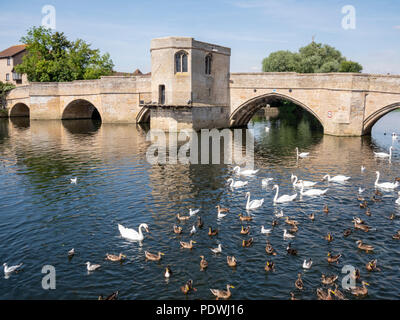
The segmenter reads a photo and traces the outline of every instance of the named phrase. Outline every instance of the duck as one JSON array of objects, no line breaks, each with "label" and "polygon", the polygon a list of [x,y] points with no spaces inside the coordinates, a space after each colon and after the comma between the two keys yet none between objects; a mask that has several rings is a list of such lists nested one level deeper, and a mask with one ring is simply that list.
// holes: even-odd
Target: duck
[{"label": "duck", "polygon": [[116,291],[114,292],[108,296],[104,298],[103,295],[100,295],[98,298],[98,300],[116,300],[118,299],[119,291]]},{"label": "duck", "polygon": [[188,294],[191,291],[197,291],[197,289],[193,287],[193,279],[192,281],[191,279],[187,281],[184,286],[181,286],[181,290],[184,294]]},{"label": "duck", "polygon": [[210,236],[214,236],[218,234],[218,229],[213,230],[211,226],[209,228],[208,235]]},{"label": "duck", "polygon": [[253,240],[255,239],[251,238],[247,240],[244,240],[243,238],[242,243],[242,247],[249,247],[253,244]]},{"label": "duck", "polygon": [[279,186],[275,184],[273,187],[273,191],[274,190],[276,189],[276,193],[274,199],[273,198],[273,203],[282,203],[294,201],[297,197],[297,193],[296,193],[293,195],[283,195],[279,197],[278,198],[279,192]]},{"label": "duck", "polygon": [[247,185],[248,183],[248,181],[239,181],[241,180],[235,181],[231,178],[230,178],[226,181],[229,183],[230,181],[230,186],[232,189],[237,188],[241,188]]},{"label": "duck", "polygon": [[181,234],[182,232],[182,227],[174,225],[173,228],[174,233],[177,234]]},{"label": "duck", "polygon": [[219,205],[216,206],[216,207],[218,211],[218,213],[226,213],[230,211],[230,209],[228,208],[224,208]]},{"label": "duck", "polygon": [[329,175],[325,175],[322,180],[326,180],[327,178],[328,182],[331,182],[342,183],[347,181],[351,179],[351,177],[349,176],[339,175],[332,177],[328,174]]},{"label": "duck", "polygon": [[279,224],[277,220],[273,220],[271,224],[272,227],[274,227],[278,225]]},{"label": "duck", "polygon": [[371,229],[370,228],[368,225],[364,224],[359,224],[355,222],[354,221],[354,225],[355,229],[357,229],[361,230],[365,232],[367,232]]},{"label": "duck", "polygon": [[201,271],[205,270],[208,266],[208,262],[206,261],[204,256],[203,255],[199,257],[201,258],[200,265]]},{"label": "duck", "polygon": [[315,216],[314,213],[310,213],[312,214],[308,215],[309,219],[313,221],[315,220]]},{"label": "duck", "polygon": [[356,242],[358,246],[357,246],[360,250],[364,250],[367,254],[368,253],[374,250],[374,247],[373,246],[364,244],[362,240],[360,240],[356,241]]},{"label": "duck", "polygon": [[329,242],[333,241],[333,235],[332,237],[331,233],[329,233],[323,238]]},{"label": "duck", "polygon": [[197,214],[200,210],[201,209],[192,210],[190,207],[189,212],[189,216],[193,216]]},{"label": "duck", "polygon": [[288,231],[292,234],[297,233],[298,229],[297,225],[295,225]]},{"label": "duck", "polygon": [[360,271],[359,269],[355,269],[353,273],[351,274],[351,278],[355,280],[356,281],[360,279]]},{"label": "duck", "polygon": [[186,221],[190,219],[190,216],[182,216],[178,213],[176,216],[177,219],[181,222]]},{"label": "duck", "polygon": [[365,211],[365,213],[367,216],[371,216],[372,214],[370,208],[366,208],[368,209]]},{"label": "duck", "polygon": [[362,281],[362,286],[360,287],[356,287],[351,289],[351,293],[356,296],[360,297],[365,296],[368,294],[368,290],[366,286],[370,284],[366,283],[368,282]]},{"label": "duck", "polygon": [[352,232],[353,231],[349,228],[347,229],[345,229],[343,233],[344,237],[345,237],[349,236]]},{"label": "duck", "polygon": [[227,262],[228,266],[232,267],[236,267],[237,265],[237,259],[233,256],[227,256]]},{"label": "duck", "polygon": [[335,288],[334,292],[336,297],[340,300],[347,300],[343,293],[338,289],[338,286],[336,282],[335,284]]},{"label": "duck", "polygon": [[297,255],[297,250],[292,248],[291,245],[291,243],[289,243],[286,249],[287,252],[291,255]]},{"label": "duck", "polygon": [[168,279],[172,275],[172,271],[169,265],[165,268],[164,277]]},{"label": "duck", "polygon": [[396,217],[394,213],[392,213],[389,218],[390,220],[394,220]]},{"label": "duck", "polygon": [[250,192],[246,192],[247,203],[246,204],[246,210],[253,210],[258,208],[261,207],[264,201],[264,199],[260,199],[252,200],[250,202]]},{"label": "duck", "polygon": [[312,259],[310,258],[308,261],[305,259],[302,266],[304,270],[305,269],[311,269],[311,267],[313,263]]},{"label": "duck", "polygon": [[142,241],[144,238],[144,236],[142,232],[142,228],[144,228],[147,233],[149,233],[149,228],[147,224],[145,223],[141,223],[143,224],[140,224],[137,231],[133,229],[127,228],[123,226],[120,224],[118,224],[118,228],[121,235],[123,237],[130,240],[138,241]]},{"label": "duck", "polygon": [[371,261],[366,264],[366,269],[369,271],[381,271],[380,268],[377,267],[377,259],[375,259]]},{"label": "duck", "polygon": [[213,253],[217,254],[222,252],[222,246],[220,243],[217,248],[210,248],[210,249]]},{"label": "duck", "polygon": [[241,229],[240,234],[245,235],[249,234],[250,230],[250,226],[247,226],[245,229],[242,225]]},{"label": "duck", "polygon": [[267,254],[271,255],[275,255],[277,254],[273,247],[272,246],[269,241],[267,241],[265,250]]},{"label": "duck", "polygon": [[365,223],[361,218],[357,217],[353,217],[353,222],[357,223],[358,224],[364,224]]},{"label": "duck", "polygon": [[197,242],[196,241],[190,240],[191,241],[187,242],[180,241],[180,244],[181,248],[188,249],[192,250],[191,249],[193,248],[193,244]]},{"label": "duck", "polygon": [[380,176],[380,172],[378,171],[376,171],[377,178],[374,184],[375,186],[375,187],[379,188],[383,190],[392,190],[396,188],[400,185],[400,184],[397,180],[395,183],[387,182],[379,183]]},{"label": "duck", "polygon": [[368,207],[367,201],[364,200],[363,202],[359,204],[359,207],[362,209],[364,209]]},{"label": "duck", "polygon": [[377,202],[382,202],[382,199],[378,198],[375,196],[374,195],[371,199],[372,201],[376,203]]},{"label": "duck", "polygon": [[296,150],[297,161],[299,158],[303,158],[301,159],[308,157],[310,153],[309,152],[305,152],[299,153],[299,150],[297,146],[295,150]]},{"label": "duck", "polygon": [[68,251],[68,257],[71,258],[75,255],[75,251],[73,247],[72,249]]},{"label": "duck", "polygon": [[96,264],[91,264],[90,262],[86,262],[87,269],[89,272],[94,271],[100,268],[101,266],[102,265]]},{"label": "duck", "polygon": [[334,294],[336,293],[333,290],[329,289],[328,288],[326,293],[322,288],[318,288],[317,290],[317,294],[318,300],[333,300],[333,296],[332,298],[331,293]]},{"label": "duck", "polygon": [[159,252],[156,254],[151,253],[147,251],[145,251],[145,259],[148,260],[153,261],[157,261],[161,260],[163,254],[164,256],[164,253],[160,252]]},{"label": "duck", "polygon": [[398,230],[396,234],[391,237],[396,240],[400,240],[400,229],[399,232]]},{"label": "duck", "polygon": [[194,235],[197,231],[194,225],[193,224],[191,231],[190,232],[190,236]]},{"label": "duck", "polygon": [[327,276],[324,274],[321,275],[321,280],[322,284],[330,285],[334,283],[338,278],[338,276],[336,275]]},{"label": "duck", "polygon": [[242,175],[249,176],[257,174],[257,173],[259,170],[260,169],[255,170],[251,169],[244,170],[242,169],[238,166],[237,166],[233,168],[233,172],[237,174],[238,175]]},{"label": "duck", "polygon": [[329,253],[328,251],[327,258],[328,263],[334,263],[334,262],[338,263],[339,258],[340,260],[341,255],[342,254],[332,255],[330,251]]},{"label": "duck", "polygon": [[374,194],[378,196],[383,196],[382,192],[378,191],[380,190],[376,190],[375,189]]},{"label": "duck", "polygon": [[293,300],[298,300],[295,296],[293,292],[290,292],[290,296],[291,296],[290,300],[295,301]]},{"label": "duck", "polygon": [[378,158],[389,158],[387,159],[391,160],[393,147],[392,145],[389,149],[389,153],[379,152],[374,152],[374,156]]},{"label": "duck", "polygon": [[4,274],[7,275],[8,275],[14,272],[17,272],[19,268],[24,264],[22,263],[21,263],[17,265],[12,266],[8,266],[8,264],[7,263],[3,263],[4,270]]},{"label": "duck", "polygon": [[323,210],[324,213],[329,213],[329,208],[327,204],[325,204]]},{"label": "duck", "polygon": [[301,278],[301,273],[298,273],[298,277],[296,281],[295,280],[295,285],[297,289],[302,290],[303,290],[304,287],[303,282]]},{"label": "duck", "polygon": [[275,266],[274,262],[270,261],[267,261],[265,267],[264,266],[265,271],[269,272],[270,271],[275,271]]},{"label": "duck", "polygon": [[295,237],[295,236],[287,231],[287,229],[284,229],[283,238],[286,239],[291,239]]},{"label": "duck", "polygon": [[126,255],[125,255],[121,253],[119,255],[115,255],[106,253],[106,257],[105,259],[107,260],[116,262],[121,261],[125,258],[126,258]]},{"label": "duck", "polygon": [[298,225],[298,221],[290,219],[287,215],[285,218],[285,223],[290,225],[292,226],[296,226]]},{"label": "duck", "polygon": [[251,221],[254,219],[250,216],[244,216],[241,214],[239,214],[239,217],[241,221]]},{"label": "duck", "polygon": [[268,235],[269,234],[272,232],[272,229],[265,229],[264,226],[261,226],[261,233],[264,234]]},{"label": "duck", "polygon": [[217,300],[220,299],[229,299],[231,296],[230,288],[234,288],[234,286],[229,284],[227,284],[226,288],[228,289],[226,290],[210,289],[211,293],[215,296]]},{"label": "duck", "polygon": [[198,216],[197,225],[197,226],[199,229],[203,228],[204,224],[200,216]]},{"label": "duck", "polygon": [[298,178],[297,176],[292,174],[291,179],[294,188],[295,187],[302,187],[300,186],[304,185],[304,187],[311,187],[317,184],[317,182],[307,181],[302,180],[298,180]]}]

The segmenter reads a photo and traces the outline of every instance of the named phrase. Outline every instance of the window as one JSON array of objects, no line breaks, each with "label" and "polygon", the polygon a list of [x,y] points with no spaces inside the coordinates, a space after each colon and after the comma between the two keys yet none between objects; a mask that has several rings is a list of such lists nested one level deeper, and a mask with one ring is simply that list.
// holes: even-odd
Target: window
[{"label": "window", "polygon": [[8,72],[6,75],[6,81],[9,81],[10,80],[10,76]]},{"label": "window", "polygon": [[211,65],[212,59],[211,55],[207,55],[205,59],[205,74],[211,74]]},{"label": "window", "polygon": [[165,85],[159,85],[159,104],[164,105],[165,103]]},{"label": "window", "polygon": [[7,66],[10,66],[11,64],[11,59],[13,58],[9,57],[7,59]]},{"label": "window", "polygon": [[186,52],[181,51],[175,54],[175,72],[187,72],[188,70],[188,56]]}]

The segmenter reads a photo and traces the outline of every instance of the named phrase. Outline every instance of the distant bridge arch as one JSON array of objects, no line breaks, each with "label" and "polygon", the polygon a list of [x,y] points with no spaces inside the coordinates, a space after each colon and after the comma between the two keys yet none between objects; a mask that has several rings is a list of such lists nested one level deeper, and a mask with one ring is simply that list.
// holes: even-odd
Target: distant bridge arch
[{"label": "distant bridge arch", "polygon": [[12,117],[29,117],[30,115],[30,109],[27,104],[26,104],[22,102],[17,102],[11,107],[9,116]]},{"label": "distant bridge arch", "polygon": [[380,120],[382,117],[391,112],[397,109],[400,109],[400,101],[395,103],[379,108],[365,119],[363,125],[363,133],[364,135],[372,133],[371,132],[372,128],[376,122]]},{"label": "distant bridge arch", "polygon": [[61,119],[65,120],[76,119],[102,119],[100,112],[96,107],[93,102],[91,102],[87,99],[77,99],[68,103],[63,110]]}]

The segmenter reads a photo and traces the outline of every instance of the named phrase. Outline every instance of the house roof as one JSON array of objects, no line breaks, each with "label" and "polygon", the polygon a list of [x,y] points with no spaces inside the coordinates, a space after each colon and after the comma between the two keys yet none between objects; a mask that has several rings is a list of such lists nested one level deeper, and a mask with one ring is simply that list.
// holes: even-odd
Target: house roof
[{"label": "house roof", "polygon": [[142,72],[138,69],[136,69],[133,73],[134,76],[141,75],[142,75]]},{"label": "house roof", "polygon": [[14,45],[16,46],[12,46],[0,52],[0,58],[4,58],[11,57],[25,50],[26,49],[26,45]]}]

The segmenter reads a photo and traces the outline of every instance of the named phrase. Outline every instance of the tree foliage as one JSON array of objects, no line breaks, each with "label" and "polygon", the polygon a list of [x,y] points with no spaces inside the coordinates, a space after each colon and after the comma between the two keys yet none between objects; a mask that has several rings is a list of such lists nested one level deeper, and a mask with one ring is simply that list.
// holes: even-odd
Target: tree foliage
[{"label": "tree foliage", "polygon": [[311,73],[344,72],[361,72],[363,68],[359,63],[348,60],[338,50],[331,46],[324,44],[313,42],[308,45],[299,49],[299,52],[281,51],[277,51],[272,53],[262,61],[262,70],[265,72],[288,72]]},{"label": "tree foliage", "polygon": [[29,81],[36,82],[60,82],[78,80],[97,79],[104,75],[110,75],[114,65],[108,53],[101,55],[99,49],[92,49],[90,45],[81,39],[73,41],[68,40],[64,33],[55,31],[41,27],[33,27],[27,31],[27,35],[21,38],[21,42],[27,45],[27,54],[22,58],[22,63],[15,67],[17,73],[26,73]]},{"label": "tree foliage", "polygon": [[10,91],[14,88],[15,88],[15,85],[10,83],[4,83],[0,81],[0,108],[3,108],[5,105],[5,100],[8,93]]}]

